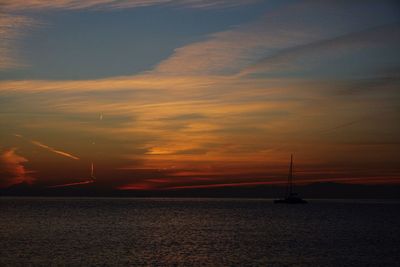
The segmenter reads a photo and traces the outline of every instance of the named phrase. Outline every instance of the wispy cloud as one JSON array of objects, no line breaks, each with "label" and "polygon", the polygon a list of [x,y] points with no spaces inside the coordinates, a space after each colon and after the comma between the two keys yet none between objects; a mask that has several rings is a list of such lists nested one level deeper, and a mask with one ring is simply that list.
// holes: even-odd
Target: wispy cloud
[{"label": "wispy cloud", "polygon": [[396,46],[400,45],[400,23],[390,23],[392,24],[380,25],[380,26],[349,33],[332,38],[320,40],[313,42],[280,50],[268,56],[245,68],[241,71],[241,75],[273,72],[290,70],[296,68],[303,69],[308,65],[322,65],[321,56],[326,57],[334,57],[343,54],[352,54],[355,50],[359,50],[367,48],[382,47],[389,45]]},{"label": "wispy cloud", "polygon": [[110,9],[133,8],[157,5],[166,5],[181,6],[195,8],[220,8],[241,5],[247,5],[258,1],[260,0],[84,0],[80,1],[70,0],[39,1],[35,0],[6,0],[2,2],[2,7],[6,10],[12,11],[29,10],[67,9],[73,10],[76,9]]},{"label": "wispy cloud", "polygon": [[218,83],[219,84],[225,81],[229,82],[230,77],[212,76],[205,77],[193,76],[169,76],[142,74],[144,75],[127,76],[123,76],[103,79],[75,81],[68,81],[34,80],[12,81],[4,81],[0,82],[0,91],[29,91],[33,92],[54,91],[74,91],[78,92],[91,91],[130,90],[152,90],[157,89],[173,91],[174,90],[186,90],[190,85],[190,88],[198,88],[198,89]]},{"label": "wispy cloud", "polygon": [[252,4],[260,0],[84,0],[80,1],[72,0],[56,0],[52,1],[40,0],[3,0],[0,4],[1,13],[0,14],[0,70],[24,67],[29,65],[29,62],[24,62],[20,55],[19,48],[19,40],[27,31],[33,27],[37,27],[43,24],[30,17],[19,14],[27,11],[31,13],[39,13],[44,11],[63,10],[100,10],[98,11],[121,9],[129,9],[141,7],[161,5],[173,7],[195,8],[198,9],[223,8],[235,6]]},{"label": "wispy cloud", "polygon": [[[266,13],[262,18],[254,22],[210,35],[208,39],[175,49],[174,54],[162,62],[154,70],[159,73],[192,75],[223,74],[234,74],[239,72],[244,68],[253,64],[261,58],[283,58],[282,54],[288,57],[287,51],[292,51],[302,47],[304,51],[310,46],[325,45],[324,40],[337,38],[350,33],[364,30],[369,27],[375,27],[383,23],[371,10],[365,9],[351,1],[347,4],[331,2],[306,1],[286,6],[278,10]],[[385,18],[386,23],[392,23],[398,20],[394,14]],[[387,3],[386,9],[395,8],[392,3]],[[361,9],[358,15],[354,16],[353,10]],[[365,41],[370,43],[371,39],[364,40]],[[323,16],[323,23],[320,22]]]},{"label": "wispy cloud", "polygon": [[4,151],[0,156],[0,187],[7,187],[15,184],[26,183],[30,184],[35,181],[35,177],[31,176],[32,171],[28,171],[23,164],[29,161],[22,156],[17,154],[17,148],[12,148]]},{"label": "wispy cloud", "polygon": [[26,66],[26,64],[21,57],[19,57],[17,52],[16,47],[20,38],[24,35],[24,32],[28,29],[38,25],[38,23],[33,19],[25,16],[19,15],[13,15],[4,13],[0,13],[0,70],[4,69],[8,69]]}]

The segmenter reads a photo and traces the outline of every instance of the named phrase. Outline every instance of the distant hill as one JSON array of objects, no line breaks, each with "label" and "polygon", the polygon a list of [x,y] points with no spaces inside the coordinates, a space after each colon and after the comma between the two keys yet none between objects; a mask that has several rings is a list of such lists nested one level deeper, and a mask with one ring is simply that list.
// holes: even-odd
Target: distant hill
[{"label": "distant hill", "polygon": [[[240,198],[278,198],[283,197],[285,190],[285,186],[275,186],[265,185],[237,187],[204,188],[194,189],[156,190],[118,190],[99,187],[93,184],[89,184],[72,187],[56,188],[46,188],[24,184],[20,184],[4,189],[0,189],[0,196],[76,196],[109,197],[208,197],[227,198],[231,197]],[[347,198],[360,199],[365,198],[396,199],[400,199],[400,185],[367,185],[326,182],[324,183],[316,183],[305,185],[298,185],[295,190],[304,198]]]}]

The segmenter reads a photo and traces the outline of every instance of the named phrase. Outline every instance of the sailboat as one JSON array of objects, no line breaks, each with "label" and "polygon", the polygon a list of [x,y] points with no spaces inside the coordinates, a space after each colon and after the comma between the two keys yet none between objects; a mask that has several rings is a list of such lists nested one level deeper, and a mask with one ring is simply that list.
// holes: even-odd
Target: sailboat
[{"label": "sailboat", "polygon": [[274,200],[274,203],[278,204],[282,203],[283,204],[305,204],[309,203],[305,200],[299,197],[298,194],[293,192],[293,154],[291,154],[290,166],[289,169],[288,182],[286,190],[286,197],[283,199]]}]

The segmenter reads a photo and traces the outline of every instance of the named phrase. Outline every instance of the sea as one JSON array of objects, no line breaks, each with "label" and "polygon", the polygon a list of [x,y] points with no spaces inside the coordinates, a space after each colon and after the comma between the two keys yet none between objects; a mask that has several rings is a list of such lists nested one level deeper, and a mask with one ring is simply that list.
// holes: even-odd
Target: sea
[{"label": "sea", "polygon": [[1,197],[0,202],[0,266],[336,266],[400,266],[400,201],[388,200],[310,200],[308,205],[295,205],[275,204],[269,199],[241,199],[135,198],[43,198]]}]

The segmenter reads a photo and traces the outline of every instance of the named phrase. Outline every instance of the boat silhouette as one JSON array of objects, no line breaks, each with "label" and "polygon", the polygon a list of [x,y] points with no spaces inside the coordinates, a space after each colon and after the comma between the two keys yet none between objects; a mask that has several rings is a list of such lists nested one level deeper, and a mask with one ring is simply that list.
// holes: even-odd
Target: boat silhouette
[{"label": "boat silhouette", "polygon": [[297,193],[293,192],[293,154],[291,154],[291,157],[289,170],[288,181],[286,189],[286,197],[282,199],[274,200],[274,203],[279,204],[307,204],[308,202],[300,197],[299,197]]}]

